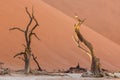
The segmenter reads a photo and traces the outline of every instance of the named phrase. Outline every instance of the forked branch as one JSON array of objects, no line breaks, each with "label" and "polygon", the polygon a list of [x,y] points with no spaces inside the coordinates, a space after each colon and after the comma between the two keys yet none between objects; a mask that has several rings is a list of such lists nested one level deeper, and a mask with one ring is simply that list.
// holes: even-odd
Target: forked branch
[{"label": "forked branch", "polygon": [[24,55],[25,55],[25,52],[19,52],[21,53],[18,53],[12,57],[16,58],[17,56]]},{"label": "forked branch", "polygon": [[26,35],[28,32],[28,30],[31,24],[32,24],[33,18],[29,12],[26,6],[25,10],[26,8],[26,13],[27,13],[30,19],[30,20],[27,26],[25,32],[26,30]]},{"label": "forked branch", "polygon": [[31,20],[32,17],[31,14],[29,12],[27,7],[25,7],[26,12]]},{"label": "forked branch", "polygon": [[37,37],[36,33],[32,33],[31,36],[33,35],[34,36],[39,40],[40,40],[38,36]]}]

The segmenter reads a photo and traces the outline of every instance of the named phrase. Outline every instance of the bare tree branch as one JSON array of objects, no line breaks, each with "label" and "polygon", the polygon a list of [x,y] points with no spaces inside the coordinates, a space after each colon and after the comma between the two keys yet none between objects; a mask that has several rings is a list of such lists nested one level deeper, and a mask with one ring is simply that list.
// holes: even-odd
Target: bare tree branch
[{"label": "bare tree branch", "polygon": [[38,25],[38,23],[35,24],[35,25],[31,30],[32,33]]},{"label": "bare tree branch", "polygon": [[91,54],[89,51],[80,46],[79,41],[80,40],[77,40],[74,36],[73,39],[79,48],[80,48],[86,52],[90,54]]},{"label": "bare tree branch", "polygon": [[29,43],[28,35],[28,31],[31,24],[32,24],[33,18],[29,12],[26,6],[25,10],[26,8],[26,13],[27,13],[30,19],[29,23],[27,25],[25,32],[25,37],[27,46],[29,46],[28,42]]},{"label": "bare tree branch", "polygon": [[26,12],[31,20],[32,17],[31,14],[29,12],[27,7],[26,8],[25,6]]},{"label": "bare tree branch", "polygon": [[39,25],[35,17],[33,17],[34,20],[37,25],[39,26]]},{"label": "bare tree branch", "polygon": [[26,6],[25,10],[26,8],[26,13],[27,13],[30,19],[30,20],[27,26],[25,32],[26,30],[26,34],[27,33],[30,26],[32,24],[33,18],[29,12]]},{"label": "bare tree branch", "polygon": [[35,25],[31,30],[32,33],[34,29],[38,26],[39,26],[39,25],[34,15],[34,11],[32,7],[32,15],[34,22],[35,20]]},{"label": "bare tree branch", "polygon": [[79,44],[80,41],[78,39],[77,40],[75,36],[72,36],[73,39],[78,46]]},{"label": "bare tree branch", "polygon": [[15,58],[20,55],[24,55],[26,53],[24,52],[19,52],[21,53],[17,53],[17,54],[13,56]]},{"label": "bare tree branch", "polygon": [[18,30],[22,32],[26,32],[25,31],[17,27],[14,27],[9,29],[10,30]]},{"label": "bare tree branch", "polygon": [[32,6],[32,16],[36,24],[39,26],[39,25],[34,15],[34,10]]},{"label": "bare tree branch", "polygon": [[37,37],[36,33],[32,32],[36,29],[37,25],[38,27],[39,25],[35,17],[34,16],[34,11],[32,7],[32,18],[35,22],[35,24],[32,29],[31,29],[29,34],[28,35],[28,41],[29,47],[31,43],[31,38],[33,34],[39,41],[38,35]]},{"label": "bare tree branch", "polygon": [[40,71],[42,71],[42,69],[39,64],[37,60],[37,57],[34,56],[34,54],[32,54],[32,57],[36,64],[37,64],[39,72]]},{"label": "bare tree branch", "polygon": [[34,17],[34,9],[32,5],[32,17]]},{"label": "bare tree branch", "polygon": [[32,35],[33,35],[39,40],[40,40],[38,36],[37,37],[36,33],[32,33]]},{"label": "bare tree branch", "polygon": [[39,27],[39,25],[35,17],[34,16],[33,14],[33,18],[36,24],[34,26],[31,30],[32,33],[38,25]]},{"label": "bare tree branch", "polygon": [[40,40],[38,36],[37,37],[36,33],[30,33],[29,36],[29,47],[31,43],[31,39],[33,35],[34,36],[39,40]]}]

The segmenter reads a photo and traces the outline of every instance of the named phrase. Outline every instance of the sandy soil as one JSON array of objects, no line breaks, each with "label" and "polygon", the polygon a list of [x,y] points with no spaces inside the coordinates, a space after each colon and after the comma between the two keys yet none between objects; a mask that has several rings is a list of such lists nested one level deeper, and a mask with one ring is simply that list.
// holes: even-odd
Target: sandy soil
[{"label": "sandy soil", "polygon": [[32,76],[28,75],[28,76],[18,74],[14,74],[11,76],[0,76],[0,80],[118,80],[120,79],[110,78],[94,78],[84,77],[86,78],[81,77],[80,78],[81,74],[67,74],[67,76],[45,76],[47,75],[39,76]]},{"label": "sandy soil", "polygon": [[[1,35],[0,42],[0,61],[5,63],[5,67],[10,67],[8,68],[16,69],[23,68],[23,66],[24,66],[22,61],[18,59],[13,59],[13,55],[19,52],[24,50],[24,48],[22,45],[24,42],[24,38],[22,33],[18,31],[15,31],[9,32],[9,28],[16,26],[21,28],[24,29],[27,24],[28,20],[29,21],[28,17],[25,12],[25,7],[27,6],[30,11],[31,11],[32,6],[34,6],[35,16],[39,22],[40,26],[36,32],[40,38],[42,40],[38,41],[37,39],[33,39],[32,48],[33,52],[37,57],[38,55],[38,60],[42,68],[47,70],[50,71],[55,71],[59,69],[67,69],[71,66],[76,66],[79,62],[81,67],[84,67],[88,69],[90,68],[90,60],[86,53],[78,48],[74,42],[72,38],[72,35],[74,35],[73,26],[75,24],[75,20],[72,18],[66,15],[57,9],[50,6],[46,3],[41,0],[12,0],[8,2],[8,0],[0,0],[0,6],[1,4],[0,11],[0,37]],[[119,64],[120,52],[120,46],[112,41],[113,40],[108,39],[100,34],[91,29],[87,26],[83,25],[81,28],[82,33],[85,37],[87,39],[94,45],[94,49],[95,53],[101,60],[101,66],[106,69],[113,71],[119,70],[120,66]],[[36,67],[36,65],[32,62],[31,63],[32,68]]]}]

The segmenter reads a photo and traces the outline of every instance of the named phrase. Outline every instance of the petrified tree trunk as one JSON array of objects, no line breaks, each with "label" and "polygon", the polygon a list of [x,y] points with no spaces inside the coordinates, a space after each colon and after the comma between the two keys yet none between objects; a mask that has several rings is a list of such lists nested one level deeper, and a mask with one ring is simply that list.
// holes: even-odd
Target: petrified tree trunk
[{"label": "petrified tree trunk", "polygon": [[[30,71],[30,60],[32,55],[31,51],[32,53],[31,48],[31,42],[32,36],[35,36],[39,41],[39,39],[36,34],[35,32],[34,34],[34,31],[39,25],[35,17],[34,16],[34,12],[32,8],[32,13],[31,15],[26,7],[25,10],[26,8],[26,13],[27,13],[30,19],[29,23],[27,25],[25,30],[23,30],[17,27],[11,28],[9,29],[12,30],[18,30],[24,33],[24,35],[26,43],[24,46],[25,46],[25,48],[24,52],[21,52],[15,55],[14,57],[16,57],[20,55],[23,55],[22,61],[23,59],[25,63],[25,73],[29,73]],[[34,24],[32,28],[30,28],[30,27],[34,20],[35,24],[35,26]]]},{"label": "petrified tree trunk", "polygon": [[[74,37],[74,38],[77,43],[78,47],[82,49],[87,52],[89,56],[90,56],[92,60],[91,61],[91,70],[94,75],[96,75],[100,74],[100,70],[101,72],[100,67],[100,62],[99,58],[96,58],[95,54],[94,56],[93,48],[92,44],[85,39],[80,32],[79,27],[80,29],[81,24],[85,21],[84,20],[80,20],[77,15],[76,18],[78,22],[78,23],[74,25],[74,29],[77,36],[78,40]],[[80,42],[84,43],[84,45],[90,50],[88,51],[86,50],[80,46]]]}]

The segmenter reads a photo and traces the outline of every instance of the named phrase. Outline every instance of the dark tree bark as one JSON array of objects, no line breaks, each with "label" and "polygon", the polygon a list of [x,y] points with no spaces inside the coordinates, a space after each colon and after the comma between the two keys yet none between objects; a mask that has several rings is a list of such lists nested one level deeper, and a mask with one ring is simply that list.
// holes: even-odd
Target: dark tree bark
[{"label": "dark tree bark", "polygon": [[[32,8],[32,14],[30,14],[30,13],[27,8],[28,7],[25,8],[27,15],[28,15],[30,20],[29,21],[27,25],[25,30],[18,28],[19,27],[10,28],[10,30],[18,30],[24,33],[25,40],[26,44],[25,45],[24,44],[25,48],[24,52],[19,53],[14,56],[15,57],[20,56],[18,55],[23,55],[23,58],[21,58],[25,63],[25,73],[29,73],[30,71],[30,60],[32,55],[31,46],[31,42],[32,36],[35,36],[39,41],[39,39],[35,32],[34,31],[39,25],[34,15],[34,12]],[[31,29],[30,27],[33,22],[35,22],[35,23]]]},{"label": "dark tree bark", "polygon": [[[91,70],[94,75],[96,75],[100,74],[101,71],[100,66],[100,61],[98,57],[97,59],[95,55],[94,54],[93,49],[93,45],[84,38],[80,31],[80,28],[81,24],[86,20],[80,20],[78,17],[77,15],[76,18],[78,22],[78,23],[74,25],[74,30],[76,34],[78,39],[77,40],[75,36],[73,37],[79,48],[80,48],[86,52],[87,52],[89,56],[90,56],[92,60],[90,61],[92,61],[91,64]],[[84,45],[90,50],[88,51],[80,46],[80,42],[84,43]]]},{"label": "dark tree bark", "polygon": [[38,68],[38,71],[42,71],[42,69],[39,64],[37,60],[37,57],[34,56],[34,54],[32,54],[33,59],[35,62]]}]

